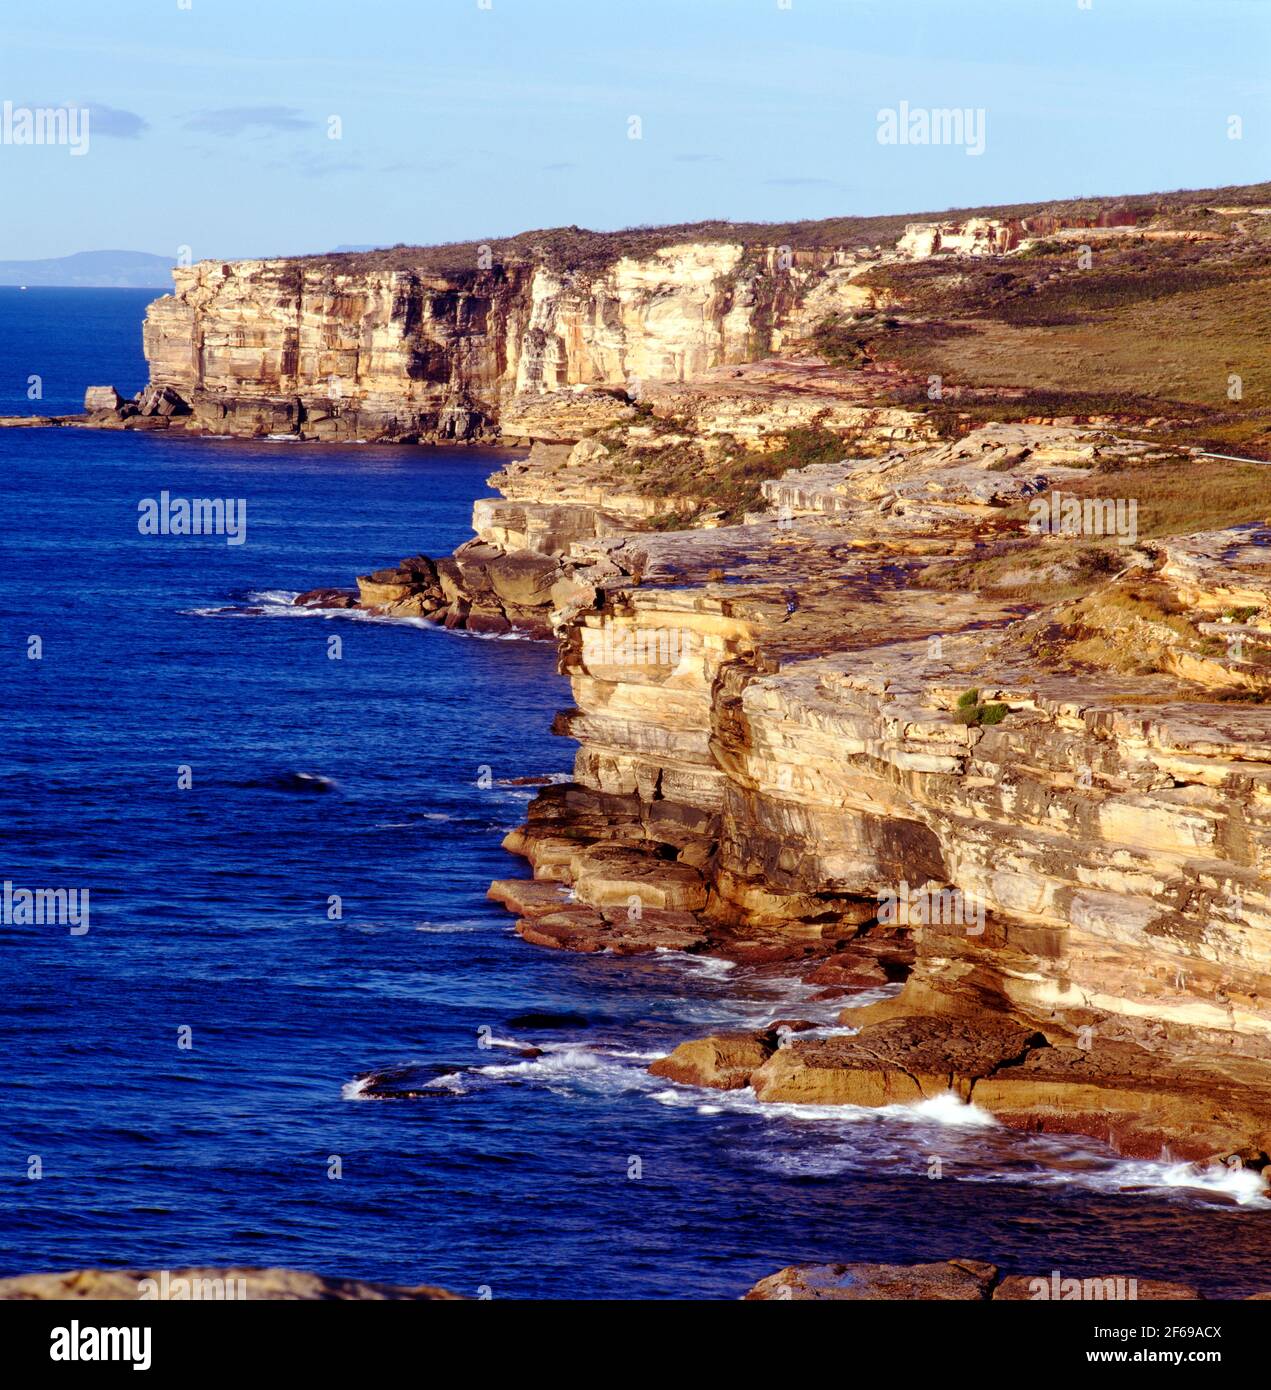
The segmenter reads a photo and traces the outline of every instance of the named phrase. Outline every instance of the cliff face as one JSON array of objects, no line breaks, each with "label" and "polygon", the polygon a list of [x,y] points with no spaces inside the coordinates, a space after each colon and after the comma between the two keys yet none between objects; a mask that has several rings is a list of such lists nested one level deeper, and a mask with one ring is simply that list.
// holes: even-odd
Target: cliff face
[{"label": "cliff face", "polygon": [[[569,904],[499,884],[527,940],[582,949],[777,949],[834,963],[808,978],[854,986],[905,978],[899,997],[842,1016],[863,1031],[856,1046],[768,1038],[685,1045],[660,1074],[699,1085],[752,1085],[761,1100],[878,1105],[954,1091],[1016,1125],[1100,1134],[1128,1153],[1238,1156],[1261,1168],[1271,1145],[1271,735],[1271,627],[1271,529],[1257,524],[1128,547],[1065,602],[1039,602],[1031,583],[1061,592],[1090,560],[1067,538],[1023,539],[1017,510],[1027,499],[1140,469],[1196,467],[1197,460],[1097,430],[1060,426],[988,426],[951,445],[908,440],[879,454],[797,470],[762,485],[772,510],[741,525],[663,533],[572,535],[542,589],[576,702],[556,726],[579,743],[573,785],[543,792],[506,846],[530,859],[537,880],[573,886]],[[986,545],[1018,568],[979,592],[956,577]],[[559,510],[596,514],[581,495]],[[500,503],[477,506],[486,528]],[[639,902],[636,925],[617,908]]]},{"label": "cliff face", "polygon": [[153,386],[169,387],[191,407],[194,426],[233,433],[294,432],[318,438],[466,439],[493,434],[511,401],[579,385],[639,390],[643,382],[685,380],[712,366],[745,361],[764,352],[816,266],[778,267],[777,254],[724,243],[662,247],[646,259],[621,258],[601,273],[576,274],[523,263],[445,276],[389,269],[342,270],[338,262],[282,260],[198,264],[175,270],[175,292],[150,305],[143,335]]},{"label": "cliff face", "polygon": [[372,271],[346,276],[290,260],[198,264],[175,270],[175,292],[150,305],[143,335],[153,385],[171,387],[190,407],[199,425],[231,433],[304,432],[320,437],[404,437],[423,432],[462,439],[480,431],[497,403],[501,383],[509,371],[508,346],[518,341],[518,312],[523,318],[530,295],[529,277],[517,273],[476,275],[464,287],[399,272]]},{"label": "cliff face", "polygon": [[[1271,727],[1264,703],[1205,703],[1204,688],[1163,673],[1092,675],[1038,661],[1027,644],[1040,628],[1017,622],[1010,603],[918,587],[923,526],[907,548],[851,549],[842,534],[810,517],[781,530],[770,524],[609,543],[608,559],[643,581],[571,620],[562,650],[577,702],[560,727],[580,742],[575,781],[619,806],[626,837],[632,812],[649,849],[708,863],[711,900],[719,914],[744,926],[822,922],[909,889],[959,896],[957,921],[907,920],[921,942],[906,1001],[939,1012],[993,1006],[1050,1029],[1148,1045],[1170,1037],[1230,1054],[1271,1057]],[[1220,537],[1206,585],[1188,568],[1189,599],[1220,612],[1236,546],[1271,541],[1266,531]],[[957,700],[970,688],[1009,711],[999,724],[959,723]],[[1262,561],[1260,603],[1271,609],[1271,562]],[[1230,661],[1212,656],[1217,689]]]},{"label": "cliff face", "polygon": [[[1271,448],[1255,411],[1138,396],[1145,314],[1185,327],[1217,296],[1271,273],[1271,240],[1256,217],[1181,207],[1148,226],[1113,209],[1079,218],[978,218],[897,228],[893,245],[796,253],[721,242],[679,243],[572,276],[541,266],[425,285],[350,303],[346,316],[321,308],[304,339],[380,343],[380,376],[353,346],[342,368],[386,412],[412,343],[438,342],[436,378],[418,384],[410,433],[439,432],[446,408],[534,447],[496,474],[474,513],[475,538],[448,558],[415,557],[359,579],[361,605],[484,631],[555,635],[575,700],[555,727],[579,743],[573,783],[544,790],[505,846],[529,860],[535,879],[494,885],[527,941],[578,950],[712,950],[736,960],[796,963],[806,982],[843,993],[849,1035],[799,1037],[800,1019],[749,1036],[689,1041],[654,1068],[677,1083],[752,1088],[761,1101],[879,1105],[953,1093],[1018,1126],[1101,1135],[1126,1152],[1271,1163],[1271,557],[1265,467],[1216,462],[1195,438]],[[1017,364],[1078,329],[1131,355],[1104,392],[1011,385]],[[236,380],[164,382],[205,412],[237,391],[244,428],[282,396],[255,357]],[[202,363],[234,296],[209,284],[207,308],[161,300],[155,318],[181,311]],[[336,303],[330,268],[308,268],[270,299],[285,329],[309,302]],[[1256,379],[1258,360],[1241,324],[1195,339],[1204,352]],[[1100,246],[1089,268],[1076,272],[1067,231]],[[334,369],[315,346],[287,387]],[[301,398],[301,428],[347,429],[356,413],[324,426]],[[883,985],[893,996],[854,1008],[852,994]]]},{"label": "cliff face", "polygon": [[[314,439],[455,440],[501,437],[510,441],[550,437],[535,409],[540,397],[587,388],[625,392],[634,399],[796,347],[829,321],[873,314],[891,302],[888,289],[867,283],[871,270],[946,255],[982,255],[1020,248],[1031,233],[1019,222],[977,217],[963,223],[911,224],[896,243],[845,247],[766,245],[719,240],[674,243],[575,269],[515,256],[494,264],[487,247],[471,268],[429,269],[424,254],[415,265],[381,264],[365,257],[206,262],[174,269],[174,292],[150,304],[143,334],[152,390],[167,389],[183,404],[176,427],[240,434],[287,432]],[[714,432],[754,433],[753,408],[729,412],[739,402],[720,397]]]}]

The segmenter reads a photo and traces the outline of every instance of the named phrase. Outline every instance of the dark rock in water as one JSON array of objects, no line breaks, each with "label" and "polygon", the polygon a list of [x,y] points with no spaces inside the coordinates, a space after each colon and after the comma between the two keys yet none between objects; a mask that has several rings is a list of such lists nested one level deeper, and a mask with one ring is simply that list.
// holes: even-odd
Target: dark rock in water
[{"label": "dark rock in water", "polygon": [[450,1098],[462,1095],[463,1091],[451,1085],[438,1084],[445,1078],[453,1076],[463,1068],[441,1064],[418,1065],[404,1064],[384,1068],[370,1073],[361,1079],[360,1098],[385,1099],[427,1099]]},{"label": "dark rock in water", "polygon": [[331,780],[318,774],[303,772],[294,772],[283,779],[283,784],[288,789],[307,792],[325,794],[335,789],[335,783]]},{"label": "dark rock in water", "polygon": [[516,1015],[506,1021],[510,1028],[531,1029],[550,1029],[585,1028],[591,1026],[591,1020],[586,1016],[579,1013],[566,1011],[559,1012],[541,1011],[533,1011]]},{"label": "dark rock in water", "polygon": [[332,780],[319,774],[301,771],[290,771],[270,775],[244,784],[251,787],[260,787],[274,790],[298,792],[313,794],[326,794],[336,790],[337,784]]},{"label": "dark rock in water", "polygon": [[357,606],[356,596],[350,591],[333,588],[316,588],[297,595],[293,602],[293,606],[298,606],[340,609],[350,609]]}]

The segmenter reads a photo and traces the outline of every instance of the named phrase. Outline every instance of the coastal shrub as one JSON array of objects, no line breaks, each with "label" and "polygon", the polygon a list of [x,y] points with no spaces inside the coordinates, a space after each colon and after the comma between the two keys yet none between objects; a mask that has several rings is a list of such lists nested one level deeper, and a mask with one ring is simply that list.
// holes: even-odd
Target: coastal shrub
[{"label": "coastal shrub", "polygon": [[642,449],[639,440],[630,441],[629,450],[634,469],[630,475],[636,490],[645,495],[668,498],[685,497],[699,499],[702,509],[719,511],[725,523],[739,521],[745,512],[763,509],[761,483],[780,476],[789,469],[842,459],[845,447],[841,438],[817,423],[787,430],[777,448],[765,452],[732,447],[709,461],[698,444],[689,440],[661,449]]},{"label": "coastal shrub", "polygon": [[808,346],[829,364],[853,369],[865,366],[871,359],[870,345],[871,329],[876,333],[880,325],[869,319],[844,318],[839,315],[833,315],[821,321],[809,337]]},{"label": "coastal shrub", "polygon": [[981,703],[979,698],[980,690],[972,688],[958,697],[953,717],[960,724],[968,726],[996,725],[1002,721],[1009,712],[1009,707],[1001,703]]}]

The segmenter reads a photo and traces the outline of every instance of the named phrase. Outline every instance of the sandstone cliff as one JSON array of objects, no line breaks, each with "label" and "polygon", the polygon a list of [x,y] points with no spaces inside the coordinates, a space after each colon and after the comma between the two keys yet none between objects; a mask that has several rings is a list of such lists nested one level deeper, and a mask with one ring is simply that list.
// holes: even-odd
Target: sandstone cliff
[{"label": "sandstone cliff", "polygon": [[[530,859],[537,883],[495,885],[528,941],[580,950],[709,949],[742,958],[806,958],[814,979],[846,988],[844,1023],[863,1030],[861,1045],[758,1034],[672,1055],[663,1074],[692,1085],[751,1085],[761,1100],[884,1105],[953,1092],[1022,1127],[1095,1133],[1127,1153],[1266,1163],[1271,1147],[1271,715],[1271,528],[1260,524],[1124,544],[1028,533],[1020,510],[1055,493],[1154,486],[1204,464],[1199,454],[1077,425],[992,425],[943,444],[879,423],[855,437],[873,453],[793,470],[761,483],[762,507],[738,524],[640,532],[639,509],[600,484],[617,456],[586,447],[647,426],[585,418],[593,434],[495,476],[515,500],[477,503],[478,540],[434,565],[422,559],[360,581],[363,604],[481,628],[515,625],[557,634],[575,702],[556,727],[579,743],[573,784],[544,790],[506,846]],[[850,991],[905,979],[899,999],[852,1011]]]},{"label": "sandstone cliff", "polygon": [[641,381],[684,380],[711,366],[746,361],[780,341],[779,323],[816,268],[779,264],[778,251],[724,242],[665,246],[643,259],[621,258],[598,273],[579,273],[520,262],[443,274],[387,269],[345,269],[338,260],[206,262],[175,270],[175,292],[150,306],[144,333],[152,385],[170,388],[190,406],[196,426],[234,433],[297,432],[320,439],[467,439],[496,436],[512,401],[579,385],[639,390]]},{"label": "sandstone cliff", "polygon": [[[1207,315],[1236,280],[1271,276],[1271,240],[1240,209],[1178,206],[1154,218],[983,218],[896,228],[894,241],[790,258],[743,243],[685,242],[571,275],[543,266],[466,282],[485,307],[395,314],[383,297],[367,340],[409,351],[402,334],[444,337],[448,374],[420,386],[405,433],[428,433],[455,402],[533,448],[490,479],[499,495],[477,502],[474,539],[449,558],[416,557],[358,580],[361,605],[481,630],[555,635],[575,701],[556,726],[579,743],[573,784],[545,789],[506,845],[530,861],[535,881],[495,884],[528,941],[576,950],[711,950],[739,959],[800,961],[808,979],[843,993],[845,1033],[802,1037],[797,1026],[689,1044],[657,1066],[681,1084],[752,1087],[760,1100],[879,1105],[953,1092],[1016,1126],[1097,1134],[1125,1152],[1267,1166],[1271,1143],[1271,536],[1267,469],[1213,458],[1214,441],[1266,448],[1265,424],[1252,408],[1138,395],[1145,293],[1159,321]],[[196,382],[179,363],[162,382],[206,413],[218,399],[252,428],[259,402],[277,402],[272,365],[208,353],[203,329],[222,322],[234,292],[200,269],[188,292],[153,316],[176,315],[171,341],[200,343]],[[1101,393],[1016,384],[983,345],[1005,341],[1020,363],[1077,320],[1136,350],[1135,361]],[[363,329],[365,302],[302,323],[311,274],[334,296],[325,266],[279,289],[279,321],[307,347],[277,358],[289,387],[321,377]],[[1260,371],[1237,315],[1206,352]],[[1065,230],[1108,246],[1092,279],[1078,278]],[[385,411],[392,391],[347,356],[342,366]],[[852,994],[882,984],[894,997],[860,1010]],[[494,356],[460,325],[482,324],[503,347]],[[290,426],[318,424],[301,392]]]},{"label": "sandstone cliff", "polygon": [[[545,438],[535,402],[563,391],[597,388],[638,398],[648,388],[695,381],[707,373],[811,344],[837,362],[858,366],[880,356],[878,345],[904,347],[913,320],[905,268],[971,262],[987,266],[1013,256],[1031,294],[1054,279],[1055,261],[1034,254],[1049,247],[1069,255],[1064,239],[1107,246],[1105,274],[1122,273],[1111,261],[1148,237],[1214,242],[1203,249],[1206,267],[1229,260],[1235,247],[1260,242],[1260,225],[1234,195],[1255,190],[1219,190],[1221,211],[1196,206],[1197,195],[983,210],[933,221],[851,218],[771,227],[720,223],[606,234],[559,228],[487,244],[282,259],[200,263],[175,269],[173,293],[151,304],[143,333],[151,387],[142,411],[113,412],[122,423],[161,416],[165,426],[239,434],[292,433],[315,439],[445,440]],[[101,394],[85,405],[104,424],[111,414]],[[715,432],[748,422],[723,413]],[[154,392],[167,392],[167,410],[154,408]],[[906,310],[899,320],[879,317],[899,304]]]}]

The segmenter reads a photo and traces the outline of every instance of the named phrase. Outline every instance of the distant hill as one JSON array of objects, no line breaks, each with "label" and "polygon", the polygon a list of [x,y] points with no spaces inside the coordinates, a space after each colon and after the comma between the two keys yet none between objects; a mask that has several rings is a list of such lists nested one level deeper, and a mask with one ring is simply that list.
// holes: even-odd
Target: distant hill
[{"label": "distant hill", "polygon": [[175,262],[174,258],[142,252],[118,250],[103,250],[77,253],[63,257],[38,260],[0,261],[0,286],[81,287],[117,287],[171,289],[171,270]]}]

